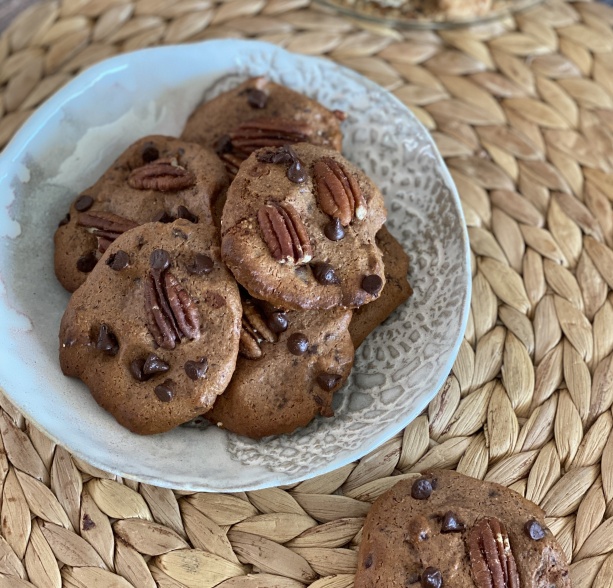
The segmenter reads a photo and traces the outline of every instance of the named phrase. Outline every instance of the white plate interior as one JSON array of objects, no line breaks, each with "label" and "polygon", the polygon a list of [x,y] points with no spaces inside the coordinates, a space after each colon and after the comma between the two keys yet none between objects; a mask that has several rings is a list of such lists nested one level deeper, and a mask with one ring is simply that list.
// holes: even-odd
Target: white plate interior
[{"label": "white plate interior", "polygon": [[[468,316],[470,293],[469,247],[459,199],[448,172],[429,135],[410,112],[389,93],[355,73],[324,60],[294,55],[272,45],[251,41],[220,40],[193,45],[157,48],[119,56],[96,65],[67,85],[41,107],[21,129],[0,158],[0,369],[0,386],[31,421],[74,454],[105,470],[157,485],[190,490],[233,491],[287,484],[332,470],[364,455],[407,425],[426,406],[443,383],[456,356]],[[389,212],[388,227],[412,257],[410,280],[415,292],[412,298],[370,336],[357,352],[355,366],[347,385],[335,396],[335,419],[319,419],[294,434],[255,442],[209,426],[206,430],[179,428],[162,435],[143,437],[131,434],[100,409],[81,383],[63,376],[58,365],[58,332],[60,319],[69,297],[53,275],[53,232],[75,195],[93,183],[123,149],[141,136],[154,133],[179,135],[187,117],[203,96],[210,97],[253,75],[264,75],[350,114],[344,124],[344,154],[374,179],[384,193]]]}]

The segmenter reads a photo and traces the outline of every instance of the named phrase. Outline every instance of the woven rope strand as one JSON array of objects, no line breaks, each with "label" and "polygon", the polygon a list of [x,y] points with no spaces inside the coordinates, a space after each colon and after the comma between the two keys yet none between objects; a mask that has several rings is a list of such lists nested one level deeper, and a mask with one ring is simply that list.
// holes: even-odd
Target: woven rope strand
[{"label": "woven rope strand", "polygon": [[28,424],[4,396],[0,396],[0,535],[0,587],[112,587],[339,588],[352,586],[363,521],[371,503],[397,481],[432,467],[450,467],[467,474],[505,484],[539,504],[571,561],[574,587],[610,588],[613,575],[613,310],[613,181],[613,9],[601,4],[552,0],[527,12],[468,30],[398,32],[340,17],[305,0],[179,0],[58,0],[36,4],[22,13],[0,37],[0,145],[4,145],[35,108],[81,69],[112,55],[142,47],[220,37],[250,37],[275,42],[293,51],[327,56],[366,75],[396,94],[431,131],[458,186],[472,243],[473,299],[467,332],[451,375],[428,409],[403,431],[359,462],[289,488],[223,495],[170,491],[118,478],[71,457]]}]

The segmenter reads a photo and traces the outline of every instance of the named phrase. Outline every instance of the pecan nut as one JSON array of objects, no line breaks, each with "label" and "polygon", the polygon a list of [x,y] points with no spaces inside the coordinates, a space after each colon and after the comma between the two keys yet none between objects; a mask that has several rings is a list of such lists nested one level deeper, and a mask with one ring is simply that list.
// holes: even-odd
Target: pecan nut
[{"label": "pecan nut", "polygon": [[277,341],[278,337],[269,326],[266,319],[261,310],[250,300],[243,300],[243,310],[242,325],[239,343],[239,352],[245,357],[249,359],[259,359],[262,355],[261,343],[265,341],[272,343]]},{"label": "pecan nut", "polygon": [[477,521],[470,531],[467,540],[471,568],[476,586],[480,588],[519,588],[520,582],[515,559],[512,551],[507,531],[503,523],[494,517],[487,517]]},{"label": "pecan nut", "polygon": [[264,240],[270,251],[273,258],[281,263],[293,264],[297,265],[308,263],[312,258],[312,250],[309,238],[303,222],[294,207],[288,204],[281,205],[275,204],[262,206],[259,210],[257,215],[258,221]]},{"label": "pecan nut", "polygon": [[110,244],[123,233],[139,225],[131,220],[109,212],[101,211],[93,211],[79,213],[77,224],[85,228],[98,238],[98,248],[101,253],[104,253]]},{"label": "pecan nut", "polygon": [[264,147],[279,147],[289,143],[308,142],[312,131],[308,124],[290,119],[274,118],[261,118],[245,122],[229,133],[232,150],[246,158],[255,150]]},{"label": "pecan nut", "polygon": [[355,178],[340,164],[335,160],[329,157],[325,157],[315,163],[313,168],[314,182],[317,192],[318,203],[323,212],[334,218],[338,218],[343,226],[348,226],[354,218],[362,220],[366,217],[367,209],[365,198]]},{"label": "pecan nut", "polygon": [[128,183],[130,187],[140,190],[154,190],[162,192],[172,192],[188,188],[192,186],[196,183],[196,178],[194,174],[185,168],[179,165],[176,158],[167,158],[163,159],[158,159],[132,170],[128,178]]},{"label": "pecan nut", "polygon": [[193,340],[198,338],[200,333],[200,316],[195,302],[180,284],[174,275],[166,269],[157,269],[153,268],[146,277],[144,288],[144,296],[147,326],[156,343],[164,349],[174,349],[183,337]]}]

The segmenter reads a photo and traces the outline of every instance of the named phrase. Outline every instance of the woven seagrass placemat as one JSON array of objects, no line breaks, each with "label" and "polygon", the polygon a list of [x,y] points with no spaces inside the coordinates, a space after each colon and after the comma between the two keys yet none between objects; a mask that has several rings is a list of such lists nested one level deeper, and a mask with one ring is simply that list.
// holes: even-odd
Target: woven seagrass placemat
[{"label": "woven seagrass placemat", "polygon": [[541,505],[570,559],[575,588],[613,586],[613,296],[613,146],[613,9],[600,4],[554,0],[514,18],[468,30],[400,33],[340,18],[303,0],[132,0],[58,0],[34,5],[19,16],[0,37],[0,144],[4,144],[38,104],[84,67],[113,54],[152,45],[221,37],[252,37],[278,43],[293,51],[327,56],[372,78],[406,103],[433,134],[459,188],[470,233],[473,256],[473,300],[468,329],[451,376],[429,408],[402,433],[359,462],[293,487],[228,495],[176,492],[116,478],[80,462],[42,436],[2,397],[0,421],[1,442],[0,588],[104,587],[167,588],[220,586],[224,588],[342,588],[352,586],[361,527],[371,502],[394,483],[395,476],[443,466],[507,485]]}]

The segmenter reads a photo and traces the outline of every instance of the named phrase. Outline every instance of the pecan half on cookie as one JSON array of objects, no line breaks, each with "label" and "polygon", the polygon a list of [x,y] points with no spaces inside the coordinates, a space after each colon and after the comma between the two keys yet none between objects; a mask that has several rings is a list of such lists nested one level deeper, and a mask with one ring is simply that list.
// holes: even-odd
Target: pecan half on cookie
[{"label": "pecan half on cookie", "polygon": [[234,375],[226,391],[217,399],[212,410],[204,416],[219,427],[254,438],[290,433],[300,426],[305,426],[318,415],[328,417],[333,416],[332,403],[333,394],[345,383],[353,364],[354,350],[348,329],[352,311],[337,309],[322,311],[282,311],[262,301],[244,295],[243,300],[244,315],[240,350]]},{"label": "pecan half on cookie", "polygon": [[234,370],[238,352],[242,311],[238,286],[220,259],[218,230],[212,225],[179,220],[169,224],[147,223],[120,235],[108,248],[86,282],[71,298],[61,323],[60,334],[60,363],[64,373],[81,379],[89,388],[95,400],[121,423],[135,433],[148,434],[164,432],[209,410],[217,396],[226,388]]},{"label": "pecan half on cookie", "polygon": [[340,123],[344,118],[344,113],[328,110],[315,101],[290,89],[274,83],[265,78],[253,78],[203,104],[190,117],[181,136],[186,140],[215,148],[231,176],[236,174],[242,162],[256,149],[267,146],[277,147],[290,143],[307,142],[332,148],[340,152],[342,139]]},{"label": "pecan half on cookie", "polygon": [[564,552],[551,531],[546,528],[543,510],[514,491],[500,485],[475,479],[449,470],[432,470],[416,478],[401,481],[374,502],[365,522],[358,557],[358,569],[355,578],[355,588],[395,588],[399,586],[437,588],[453,587],[498,588],[570,588],[570,574]]},{"label": "pecan half on cookie", "polygon": [[[329,309],[335,307],[356,308],[377,299],[385,286],[385,275],[381,253],[374,238],[387,217],[381,193],[367,176],[336,152],[305,143],[299,143],[290,147],[266,148],[257,151],[244,163],[228,191],[222,219],[222,256],[237,280],[254,297],[286,309]],[[293,173],[300,172],[300,182]]]},{"label": "pecan half on cookie", "polygon": [[224,166],[212,149],[165,136],[147,136],[131,145],[93,185],[75,199],[68,214],[57,229],[55,236],[55,271],[59,281],[68,291],[73,291],[83,284],[103,253],[118,236],[141,224],[151,222],[171,222],[179,217],[194,222],[211,222],[228,182]]}]

